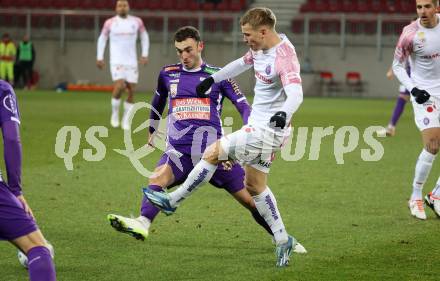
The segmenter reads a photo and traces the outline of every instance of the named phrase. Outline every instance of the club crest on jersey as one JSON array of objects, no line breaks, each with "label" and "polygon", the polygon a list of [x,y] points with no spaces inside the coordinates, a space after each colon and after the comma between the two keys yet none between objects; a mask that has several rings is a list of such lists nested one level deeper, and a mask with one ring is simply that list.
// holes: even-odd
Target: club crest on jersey
[{"label": "club crest on jersey", "polygon": [[429,118],[425,117],[423,120],[424,125],[428,125],[430,122]]},{"label": "club crest on jersey", "polygon": [[419,38],[422,43],[426,42],[425,32],[421,31],[417,33],[418,40]]},{"label": "club crest on jersey", "polygon": [[177,94],[177,88],[178,84],[170,84],[170,94],[172,98],[175,98]]},{"label": "club crest on jersey", "polygon": [[271,64],[268,64],[265,69],[265,73],[268,75],[272,74],[271,73]]}]

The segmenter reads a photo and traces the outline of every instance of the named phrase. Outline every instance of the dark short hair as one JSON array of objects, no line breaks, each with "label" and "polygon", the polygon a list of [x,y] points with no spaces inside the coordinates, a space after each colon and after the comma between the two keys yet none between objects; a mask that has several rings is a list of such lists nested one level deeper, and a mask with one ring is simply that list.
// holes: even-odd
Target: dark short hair
[{"label": "dark short hair", "polygon": [[191,26],[185,26],[180,28],[175,32],[174,37],[174,41],[176,42],[180,42],[184,41],[189,38],[191,38],[195,40],[196,42],[200,42],[201,40],[200,34],[198,30],[195,27]]},{"label": "dark short hair", "polygon": [[249,10],[241,17],[240,21],[240,25],[242,26],[246,24],[248,24],[254,29],[256,29],[261,26],[267,26],[271,28],[275,28],[276,22],[276,17],[273,12],[269,8],[261,7],[256,7]]}]

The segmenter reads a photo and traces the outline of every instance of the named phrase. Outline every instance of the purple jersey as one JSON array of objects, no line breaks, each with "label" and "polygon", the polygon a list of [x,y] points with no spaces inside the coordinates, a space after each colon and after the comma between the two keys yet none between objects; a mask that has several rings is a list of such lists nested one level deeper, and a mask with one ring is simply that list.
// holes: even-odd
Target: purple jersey
[{"label": "purple jersey", "polygon": [[0,107],[0,125],[7,121],[14,121],[20,124],[19,117],[19,113],[15,94],[12,86],[8,83],[0,79],[0,102],[1,100]]},{"label": "purple jersey", "polygon": [[[161,116],[169,97],[168,108],[167,143],[174,148],[183,153],[187,154],[202,153],[207,146],[222,136],[221,118],[220,119],[224,98],[228,98],[234,105],[240,113],[245,125],[251,110],[245,96],[241,92],[236,82],[232,80],[226,80],[213,84],[208,97],[204,98],[198,97],[195,91],[197,85],[206,78],[210,77],[214,73],[220,69],[203,63],[199,70],[193,71],[186,71],[181,64],[175,64],[164,67],[159,75],[157,89],[152,102],[152,105]],[[150,115],[150,120],[158,120],[161,118],[153,110]],[[150,133],[154,132],[156,126],[153,122],[149,129]]]},{"label": "purple jersey", "polygon": [[[15,94],[10,84],[0,79],[0,124],[2,132],[4,147],[4,157],[8,182],[8,186],[12,193],[17,196],[21,194],[21,146],[18,128],[18,124],[20,123],[18,107]],[[0,175],[0,181],[4,181],[4,179]]]},{"label": "purple jersey", "polygon": [[21,195],[21,147],[18,124],[20,123],[18,108],[14,91],[10,85],[4,81],[0,80],[0,123],[4,146],[4,156],[8,182],[6,183],[0,176],[0,240],[13,240],[17,238],[38,230],[34,220],[25,212],[21,203],[16,196]]}]

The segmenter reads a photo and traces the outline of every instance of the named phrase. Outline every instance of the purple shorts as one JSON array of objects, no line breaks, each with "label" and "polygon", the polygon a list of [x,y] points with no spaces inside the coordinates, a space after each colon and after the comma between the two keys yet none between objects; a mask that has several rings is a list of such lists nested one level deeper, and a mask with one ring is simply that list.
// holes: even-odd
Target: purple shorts
[{"label": "purple shorts", "polygon": [[[194,165],[200,161],[200,156],[192,159],[190,155],[185,154],[174,151],[168,151],[163,154],[158,163],[157,166],[168,164],[171,168],[173,172],[175,180],[168,188],[170,188],[179,185],[185,181],[188,175],[194,167]],[[212,185],[218,188],[222,188],[226,190],[230,193],[236,193],[244,188],[244,179],[245,173],[243,169],[239,164],[235,164],[230,171],[225,170],[220,163],[217,169],[210,181]]]},{"label": "purple shorts", "polygon": [[7,186],[4,182],[0,182],[0,240],[6,240],[10,241],[33,232],[38,229],[36,224],[32,217],[25,213],[21,203],[9,190]]}]

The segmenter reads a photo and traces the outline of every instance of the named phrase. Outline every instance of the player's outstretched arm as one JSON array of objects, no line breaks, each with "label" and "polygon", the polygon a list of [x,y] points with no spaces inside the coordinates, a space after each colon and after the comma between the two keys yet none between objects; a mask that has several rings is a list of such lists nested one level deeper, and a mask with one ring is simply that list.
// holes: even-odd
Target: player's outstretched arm
[{"label": "player's outstretched arm", "polygon": [[224,80],[230,79],[235,77],[252,67],[253,63],[247,63],[246,56],[238,59],[228,64],[220,70],[204,80],[196,87],[196,92],[199,97],[205,97],[207,92],[212,85],[212,84],[220,82]]},{"label": "player's outstretched arm", "polygon": [[237,76],[249,69],[253,66],[253,63],[247,63],[246,60],[245,56],[229,63],[220,70],[212,75],[214,82],[218,82],[236,77]]}]

